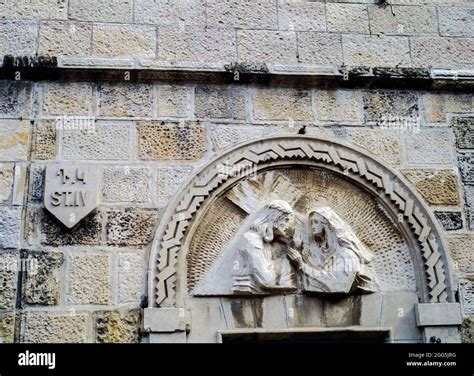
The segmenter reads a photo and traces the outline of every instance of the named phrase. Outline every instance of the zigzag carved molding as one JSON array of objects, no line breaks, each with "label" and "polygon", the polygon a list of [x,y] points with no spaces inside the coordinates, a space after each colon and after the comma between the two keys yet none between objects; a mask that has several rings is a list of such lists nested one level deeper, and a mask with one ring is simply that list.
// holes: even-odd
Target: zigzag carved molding
[{"label": "zigzag carved molding", "polygon": [[446,283],[447,270],[444,264],[440,247],[441,242],[437,230],[429,225],[429,214],[418,202],[417,198],[394,173],[377,161],[361,152],[334,142],[303,137],[294,137],[288,138],[278,137],[255,143],[248,144],[233,150],[213,163],[198,174],[186,191],[182,193],[174,212],[158,245],[157,268],[155,293],[157,306],[175,306],[178,255],[190,221],[206,198],[218,187],[230,178],[237,175],[245,177],[245,171],[256,165],[269,164],[276,161],[293,160],[317,161],[326,164],[336,166],[350,178],[358,177],[366,183],[385,193],[392,204],[408,222],[412,231],[420,246],[425,269],[426,284],[428,288],[429,302],[446,302],[452,300],[452,293]]}]

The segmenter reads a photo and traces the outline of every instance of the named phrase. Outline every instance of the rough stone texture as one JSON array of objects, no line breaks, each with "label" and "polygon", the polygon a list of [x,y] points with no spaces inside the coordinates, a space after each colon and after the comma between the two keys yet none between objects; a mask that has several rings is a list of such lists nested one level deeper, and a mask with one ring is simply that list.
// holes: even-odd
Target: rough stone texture
[{"label": "rough stone texture", "polygon": [[463,223],[462,216],[461,212],[441,211],[435,211],[435,214],[438,219],[444,228],[445,230],[449,231],[458,230],[463,228]]},{"label": "rough stone texture", "polygon": [[469,185],[474,185],[474,152],[467,152],[469,153],[458,154],[458,162],[460,170],[461,178],[464,184]]},{"label": "rough stone texture", "polygon": [[323,121],[340,122],[350,122],[361,123],[364,121],[364,117],[361,93],[355,90],[320,90],[315,92],[316,118]]},{"label": "rough stone texture", "polygon": [[15,314],[14,312],[2,312],[0,315],[0,344],[5,343],[13,343],[14,341]]},{"label": "rough stone texture", "polygon": [[180,187],[183,181],[187,178],[191,176],[193,171],[193,167],[189,166],[178,166],[174,167],[161,167],[157,169],[157,174],[156,189],[157,191],[156,196],[157,206],[164,206],[168,201],[171,196],[176,193],[178,187]]},{"label": "rough stone texture", "polygon": [[99,110],[100,116],[111,117],[150,117],[152,114],[152,103],[153,97],[152,90],[152,86],[144,84],[138,85],[121,84],[117,85],[103,85],[99,88],[100,94],[100,99]]},{"label": "rough stone texture", "polygon": [[32,88],[31,83],[27,82],[5,81],[0,81],[0,117],[26,117],[30,115],[31,92]]},{"label": "rough stone texture", "polygon": [[251,126],[241,126],[237,127],[233,125],[228,126],[224,125],[219,125],[212,129],[211,137],[214,144],[218,149],[225,149],[243,142],[261,139],[282,130],[278,127],[269,127],[253,125]]},{"label": "rough stone texture", "polygon": [[409,181],[413,184],[415,188],[430,205],[458,205],[459,203],[457,180],[452,170],[413,169],[411,170],[401,170],[401,171]]},{"label": "rough stone texture", "polygon": [[118,297],[119,303],[139,303],[141,296],[144,292],[144,287],[145,265],[143,254],[136,252],[123,252],[118,254]]},{"label": "rough stone texture", "polygon": [[86,56],[90,55],[91,51],[92,24],[80,22],[52,21],[45,21],[40,23],[39,49],[38,47],[39,54],[55,56]]},{"label": "rough stone texture", "polygon": [[126,122],[114,123],[102,122],[98,122],[93,125],[94,130],[86,129],[66,130],[63,132],[62,149],[62,155],[64,159],[69,160],[95,160],[97,159],[102,160],[129,159],[131,154],[130,128],[130,123]]},{"label": "rough stone texture", "polygon": [[457,273],[461,272],[467,275],[472,275],[474,278],[474,235],[466,234],[460,234],[458,235],[452,235],[446,238],[449,251],[454,263],[453,267]]},{"label": "rough stone texture", "polygon": [[1,252],[0,255],[0,309],[7,309],[14,308],[16,299],[17,285],[17,279],[20,265],[19,260],[19,256],[18,252]]},{"label": "rough stone texture", "polygon": [[116,25],[96,24],[94,27],[92,43],[92,54],[96,56],[115,57],[123,57],[127,56],[142,57],[154,57],[156,53],[156,27],[140,25]]},{"label": "rough stone texture", "polygon": [[450,137],[450,130],[444,129],[422,129],[419,133],[411,132],[405,132],[407,159],[408,163],[417,164],[434,164],[449,165],[453,163],[452,149],[452,145]]},{"label": "rough stone texture", "polygon": [[190,114],[190,105],[192,96],[191,87],[171,86],[158,86],[158,115],[161,117],[179,117],[177,118],[188,117]]},{"label": "rough stone texture", "polygon": [[83,313],[75,313],[75,311],[71,311],[67,313],[39,312],[29,312],[24,315],[25,323],[24,336],[22,342],[31,343],[85,343],[88,339],[87,333],[88,331],[88,315]]},{"label": "rough stone texture", "polygon": [[21,208],[15,207],[6,207],[0,206],[0,249],[19,248],[20,244],[21,228]]},{"label": "rough stone texture", "polygon": [[207,142],[205,134],[205,129],[197,122],[184,122],[180,123],[162,122],[140,122],[137,124],[138,134],[139,159],[166,160],[193,160],[201,158],[206,150]]},{"label": "rough stone texture", "polygon": [[439,29],[441,35],[452,36],[467,36],[474,37],[474,8],[470,7],[454,7],[438,7]]},{"label": "rough stone texture", "polygon": [[474,49],[474,39],[470,38],[424,37],[413,37],[410,41],[412,64],[415,67],[426,67],[430,66],[436,68],[472,68],[472,52]]},{"label": "rough stone texture", "polygon": [[[298,31],[326,31],[325,3],[309,2],[298,2],[285,0],[283,1],[278,1],[278,14],[279,28],[283,30]],[[263,16],[264,19],[267,16]]]},{"label": "rough stone texture", "polygon": [[161,1],[135,0],[134,9],[134,21],[137,23],[144,23],[162,26],[181,26],[188,25],[193,26],[203,25],[206,23],[205,16],[205,0],[189,0],[185,1],[177,0]]},{"label": "rough stone texture", "polygon": [[460,149],[474,149],[474,117],[459,117],[452,120],[453,131],[455,136],[456,147]]},{"label": "rough stone texture", "polygon": [[37,46],[37,42],[38,26],[36,22],[19,20],[14,21],[0,21],[0,50],[2,55],[8,55],[8,54],[17,56],[24,55],[35,55]]},{"label": "rough stone texture", "polygon": [[76,227],[70,230],[65,227],[57,221],[48,213],[46,213],[44,209],[40,209],[39,212],[34,212],[34,222],[36,228],[39,221],[40,233],[40,244],[53,246],[76,245],[97,245],[100,243],[101,233],[101,213],[98,211],[94,211],[83,219]]},{"label": "rough stone texture", "polygon": [[103,0],[99,2],[92,0],[69,0],[69,18],[72,19],[86,21],[113,22],[119,22],[126,23],[132,21],[132,0]]},{"label": "rough stone texture", "polygon": [[210,119],[215,118],[246,119],[246,88],[235,86],[229,86],[225,87],[221,86],[198,86],[195,90],[195,116],[198,118]]},{"label": "rough stone texture", "polygon": [[344,56],[344,63],[349,66],[381,66],[385,67],[408,66],[411,64],[410,55],[410,49],[407,37],[384,36],[346,35],[342,35],[342,45]]},{"label": "rough stone texture", "polygon": [[328,66],[341,66],[343,61],[342,52],[341,36],[337,34],[333,34],[312,32],[300,32],[297,39],[298,57],[298,62],[305,64]]},{"label": "rough stone texture", "polygon": [[271,63],[290,64],[297,64],[297,51],[296,34],[293,32],[260,30],[238,30],[237,33],[239,59],[246,61]]},{"label": "rough stone texture", "polygon": [[0,163],[0,204],[4,204],[8,203],[12,192],[13,185],[14,167],[14,163]]},{"label": "rough stone texture", "polygon": [[108,245],[127,246],[143,246],[148,244],[151,240],[154,228],[159,216],[157,210],[150,210],[134,208],[127,208],[123,209],[111,209],[107,210],[107,222],[106,226],[107,240]]},{"label": "rough stone texture", "polygon": [[368,7],[370,20],[370,27],[372,34],[418,35],[423,34],[438,34],[437,14],[434,6],[385,6],[373,5]]},{"label": "rough stone texture", "polygon": [[61,82],[49,82],[42,85],[42,114],[49,116],[90,115],[92,114],[92,85],[89,83],[69,83],[66,85]]},{"label": "rough stone texture", "polygon": [[465,316],[474,316],[474,286],[473,281],[465,279],[461,279],[459,280],[461,303],[461,305]]},{"label": "rough stone texture", "polygon": [[28,156],[28,151],[30,140],[31,127],[28,121],[6,120],[0,120],[0,160],[5,161],[11,161],[26,160]]},{"label": "rough stone texture", "polygon": [[97,343],[135,343],[139,342],[140,336],[140,310],[132,310],[127,312],[111,311],[100,311],[94,313],[94,323],[96,335],[95,339]]},{"label": "rough stone texture", "polygon": [[386,120],[397,120],[401,122],[409,120],[416,120],[418,117],[418,99],[416,93],[400,91],[368,91],[364,93],[364,107],[366,110],[366,120],[369,122],[380,122]]},{"label": "rough stone texture", "polygon": [[41,200],[43,196],[44,186],[43,182],[44,178],[44,166],[34,163],[33,162],[30,166],[30,198],[32,201]]},{"label": "rough stone texture", "polygon": [[346,4],[326,3],[326,14],[328,31],[332,32],[369,34],[369,20],[367,6],[362,4]]},{"label": "rough stone texture", "polygon": [[124,167],[108,167],[104,168],[103,181],[103,186],[102,190],[105,200],[109,202],[130,202],[143,203],[150,202],[151,198],[150,188],[150,170],[146,167],[142,168],[126,166]]},{"label": "rough stone texture", "polygon": [[473,95],[460,93],[452,94],[430,93],[426,93],[421,96],[422,102],[422,107],[424,110],[424,117],[426,121],[430,123],[439,122],[446,122],[446,113],[470,112],[474,107]]},{"label": "rough stone texture", "polygon": [[461,337],[462,343],[474,344],[474,317],[470,317],[465,319],[461,327]]},{"label": "rough stone texture", "polygon": [[53,0],[31,1],[20,1],[0,0],[0,19],[67,19],[67,0]]},{"label": "rough stone texture", "polygon": [[311,101],[311,94],[307,91],[299,89],[288,89],[280,88],[276,89],[258,88],[253,92],[254,118],[257,120],[283,120],[287,121],[294,120],[298,120],[307,121],[312,120]]},{"label": "rough stone texture", "polygon": [[24,292],[23,299],[27,304],[50,305],[57,305],[60,297],[60,269],[64,260],[63,254],[59,252],[49,252],[37,251],[28,253],[28,265],[24,287]]},{"label": "rough stone texture", "polygon": [[89,253],[75,253],[69,255],[67,262],[68,273],[67,274],[67,286],[66,299],[68,303],[81,305],[86,304],[105,305],[110,303],[111,299],[111,281],[110,258],[108,254],[104,253],[93,254]]},{"label": "rough stone texture", "polygon": [[190,27],[183,29],[160,27],[158,35],[158,52],[157,57],[161,60],[166,60],[175,62],[184,61],[192,61],[205,62],[209,63],[235,61],[236,59],[236,51],[235,32],[231,30],[227,30],[212,28],[207,29]]},{"label": "rough stone texture", "polygon": [[213,27],[236,28],[243,29],[247,28],[254,29],[277,29],[277,8],[275,0],[258,0],[256,1],[211,1],[207,3],[207,27]]},{"label": "rough stone texture", "polygon": [[50,121],[36,121],[34,128],[34,138],[33,159],[46,160],[50,160],[55,158],[57,151],[57,131],[56,122]]}]

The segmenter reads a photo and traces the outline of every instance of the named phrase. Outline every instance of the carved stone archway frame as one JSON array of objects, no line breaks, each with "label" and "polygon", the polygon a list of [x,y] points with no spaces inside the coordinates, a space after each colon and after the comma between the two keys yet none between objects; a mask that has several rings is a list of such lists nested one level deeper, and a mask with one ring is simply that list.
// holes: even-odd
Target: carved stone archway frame
[{"label": "carved stone archway frame", "polygon": [[[418,326],[425,328],[425,335],[453,329],[448,327],[461,324],[459,304],[455,302],[452,273],[446,247],[439,228],[429,209],[416,192],[412,191],[404,178],[385,163],[365,151],[335,140],[296,135],[280,135],[262,140],[245,143],[227,151],[207,164],[190,179],[168,207],[155,234],[150,255],[148,283],[149,308],[145,309],[144,326],[145,331],[156,333],[185,331],[189,315],[183,308],[182,293],[185,289],[185,259],[183,255],[186,237],[192,221],[209,198],[217,196],[238,181],[253,173],[270,168],[301,166],[323,168],[340,175],[372,194],[388,211],[409,243],[412,251],[420,304],[417,308]],[[439,315],[439,309],[450,318],[443,320]]]}]

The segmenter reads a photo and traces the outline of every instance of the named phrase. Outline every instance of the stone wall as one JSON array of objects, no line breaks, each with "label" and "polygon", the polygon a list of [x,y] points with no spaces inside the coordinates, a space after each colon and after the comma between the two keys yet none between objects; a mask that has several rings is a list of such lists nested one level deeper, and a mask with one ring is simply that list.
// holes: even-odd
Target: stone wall
[{"label": "stone wall", "polygon": [[[0,339],[5,342],[135,342],[140,340],[140,308],[147,306],[147,273],[150,245],[156,225],[174,193],[194,171],[224,150],[242,142],[280,133],[298,133],[335,138],[366,150],[401,172],[432,210],[442,226],[459,283],[459,297],[466,317],[464,338],[471,338],[474,310],[474,108],[472,87],[436,86],[439,74],[456,79],[472,75],[474,51],[474,10],[468,1],[389,1],[393,6],[382,6],[373,1],[206,1],[81,0],[43,1],[9,0],[0,2],[0,55],[49,55],[59,59],[52,79],[33,66],[10,71],[4,64],[0,86],[0,250]],[[101,203],[74,231],[67,231],[44,210],[42,200],[44,167],[54,161],[78,161],[99,166]],[[359,76],[355,67],[364,67],[360,76],[374,77],[377,68],[395,68],[389,87],[351,80]],[[186,75],[206,71],[218,73],[231,70],[230,79],[207,83]],[[146,73],[177,68],[187,70],[159,80],[145,79]],[[412,75],[429,85],[406,85]],[[264,78],[253,82],[239,78],[251,73]],[[141,79],[129,79],[133,68],[140,69]],[[75,73],[63,76],[56,73],[75,67]],[[399,67],[421,68],[408,73]],[[114,79],[105,79],[115,67]],[[89,71],[101,68],[93,77]]]}]

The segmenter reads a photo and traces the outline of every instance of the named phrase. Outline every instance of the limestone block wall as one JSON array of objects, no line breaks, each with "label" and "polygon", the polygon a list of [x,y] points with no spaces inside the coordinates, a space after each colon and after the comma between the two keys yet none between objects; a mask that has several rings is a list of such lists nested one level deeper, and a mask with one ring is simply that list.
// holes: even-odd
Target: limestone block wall
[{"label": "limestone block wall", "polygon": [[[465,342],[472,341],[474,316],[474,110],[472,90],[431,86],[405,86],[411,76],[399,68],[420,68],[411,72],[427,81],[472,76],[474,52],[474,9],[471,2],[459,0],[391,0],[386,7],[375,1],[258,1],[188,0],[178,1],[112,0],[6,0],[0,1],[0,55],[22,56],[47,55],[57,58],[56,73],[75,68],[75,75],[44,75],[33,66],[31,74],[17,77],[4,64],[0,82],[0,328],[0,340],[6,342],[139,342],[141,308],[147,307],[147,274],[149,250],[155,227],[173,195],[191,174],[224,150],[240,143],[280,133],[298,133],[335,138],[367,150],[401,172],[430,207],[444,229],[458,283],[458,295],[466,319],[463,332]],[[67,231],[43,210],[43,170],[48,163],[71,160],[99,166],[100,206],[73,231]],[[229,80],[214,82],[193,79],[175,70],[172,77],[157,79],[128,79],[135,68],[146,73],[178,68],[192,73],[233,71]],[[377,68],[393,68],[405,74],[389,88],[360,84],[345,84],[341,77],[372,76]],[[238,80],[246,72],[276,78],[255,82]],[[101,67],[95,77],[80,74]],[[316,80],[299,79],[290,74],[303,74]],[[328,83],[326,75],[339,78]],[[106,79],[113,67],[114,79]]]}]

